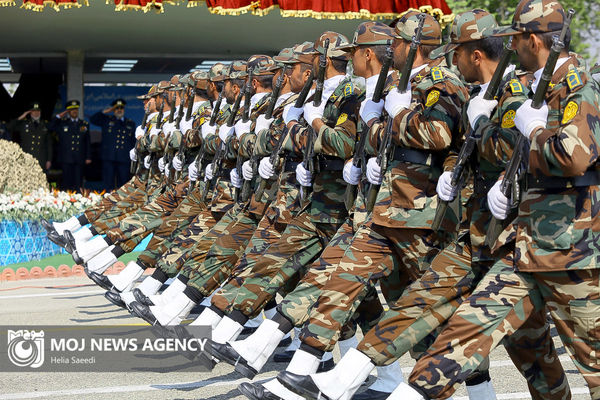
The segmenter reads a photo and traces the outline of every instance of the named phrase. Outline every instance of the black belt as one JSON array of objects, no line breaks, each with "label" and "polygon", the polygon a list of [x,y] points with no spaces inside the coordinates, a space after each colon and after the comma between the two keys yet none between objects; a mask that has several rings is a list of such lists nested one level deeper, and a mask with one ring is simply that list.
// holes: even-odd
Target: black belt
[{"label": "black belt", "polygon": [[474,180],[474,190],[475,194],[487,194],[496,181],[496,179],[485,179],[478,177]]},{"label": "black belt", "polygon": [[333,171],[339,171],[343,170],[344,166],[344,160],[343,160],[336,158],[328,158],[323,157],[319,158],[319,166],[321,171],[326,171],[324,170]]},{"label": "black belt", "polygon": [[297,165],[301,163],[297,161],[293,161],[285,160],[284,167],[284,172],[295,172],[296,170]]},{"label": "black belt", "polygon": [[549,177],[551,176],[536,177],[527,173],[525,181],[526,185],[525,190],[534,189],[569,189],[575,187],[583,187],[600,185],[600,170],[588,170],[582,176],[574,177]]},{"label": "black belt", "polygon": [[400,147],[396,147],[394,151],[394,160],[403,162],[419,164],[426,165],[438,165],[438,161],[441,161],[439,156],[427,151],[412,149]]}]

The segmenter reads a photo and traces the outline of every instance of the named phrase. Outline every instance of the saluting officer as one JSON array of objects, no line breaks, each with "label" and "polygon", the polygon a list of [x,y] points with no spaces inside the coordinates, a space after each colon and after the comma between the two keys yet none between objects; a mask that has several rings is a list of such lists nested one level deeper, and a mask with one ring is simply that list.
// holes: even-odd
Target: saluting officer
[{"label": "saluting officer", "polygon": [[52,154],[52,138],[48,128],[48,121],[41,119],[41,107],[39,102],[33,102],[29,110],[25,111],[18,119],[11,121],[8,125],[8,131],[12,133],[14,140],[19,143],[22,149],[36,158],[44,170],[48,170],[51,166]]},{"label": "saluting officer", "polygon": [[58,146],[59,158],[62,169],[62,183],[61,188],[65,190],[77,190],[82,186],[83,180],[83,169],[85,164],[91,164],[91,159],[89,125],[87,122],[79,118],[79,112],[80,102],[76,100],[72,100],[67,103],[66,110],[57,115],[49,124],[49,129],[58,135]]},{"label": "saluting officer", "polygon": [[102,170],[103,182],[103,186],[106,190],[110,190],[120,187],[127,182],[130,176],[129,169],[129,150],[135,146],[135,133],[136,125],[134,121],[124,117],[126,102],[120,98],[113,101],[110,107],[94,114],[90,119],[91,123],[102,127],[101,156],[103,164]]}]

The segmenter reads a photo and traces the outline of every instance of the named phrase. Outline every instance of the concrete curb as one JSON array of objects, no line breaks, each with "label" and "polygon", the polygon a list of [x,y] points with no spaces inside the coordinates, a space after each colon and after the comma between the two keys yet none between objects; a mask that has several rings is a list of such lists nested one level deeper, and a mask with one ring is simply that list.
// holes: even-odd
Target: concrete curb
[{"label": "concrete curb", "polygon": [[[25,280],[47,278],[56,278],[78,276],[86,276],[82,265],[74,265],[70,267],[64,264],[57,267],[51,266],[47,266],[44,268],[37,266],[33,267],[29,270],[23,267],[17,269],[16,271],[10,268],[4,269],[0,275],[0,282],[7,281]],[[114,265],[108,268],[105,274],[116,274],[125,268],[124,262],[118,261]]]}]

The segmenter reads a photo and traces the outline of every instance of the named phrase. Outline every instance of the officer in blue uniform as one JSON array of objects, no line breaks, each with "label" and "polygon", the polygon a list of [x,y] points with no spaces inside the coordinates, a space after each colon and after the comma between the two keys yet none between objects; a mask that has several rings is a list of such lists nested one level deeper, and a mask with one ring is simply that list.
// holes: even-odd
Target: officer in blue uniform
[{"label": "officer in blue uniform", "polygon": [[90,118],[90,122],[101,127],[102,131],[101,151],[103,184],[104,188],[108,191],[120,187],[128,181],[130,177],[129,164],[129,150],[135,146],[135,133],[136,125],[134,121],[124,117],[125,106],[126,102],[122,99],[117,99],[112,102],[111,107],[95,114]]},{"label": "officer in blue uniform", "polygon": [[58,137],[58,161],[62,168],[62,180],[61,189],[75,191],[80,189],[83,184],[84,165],[91,163],[89,124],[85,121],[79,118],[80,101],[72,100],[67,102],[66,110],[57,115],[50,123],[49,129],[55,132]]}]

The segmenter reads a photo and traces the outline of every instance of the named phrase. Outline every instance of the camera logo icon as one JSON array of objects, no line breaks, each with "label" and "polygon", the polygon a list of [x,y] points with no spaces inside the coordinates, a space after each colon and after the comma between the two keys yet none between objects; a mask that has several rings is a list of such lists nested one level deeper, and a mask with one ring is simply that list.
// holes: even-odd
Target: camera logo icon
[{"label": "camera logo icon", "polygon": [[44,361],[44,331],[26,330],[25,329],[16,331],[8,330],[8,357],[13,364],[19,367],[24,367],[37,368],[43,365]]}]

